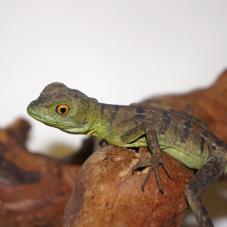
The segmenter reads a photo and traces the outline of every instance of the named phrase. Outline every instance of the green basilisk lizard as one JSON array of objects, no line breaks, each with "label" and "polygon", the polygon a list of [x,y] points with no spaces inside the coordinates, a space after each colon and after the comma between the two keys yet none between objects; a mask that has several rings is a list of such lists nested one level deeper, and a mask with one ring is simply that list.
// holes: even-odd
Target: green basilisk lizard
[{"label": "green basilisk lizard", "polygon": [[162,152],[166,152],[171,156],[185,164],[187,167],[198,170],[185,190],[185,197],[201,226],[206,227],[212,227],[213,224],[206,210],[203,206],[201,200],[202,193],[207,189],[209,185],[227,173],[227,146],[214,135],[205,128],[204,125],[197,120],[181,112],[172,111],[156,108],[148,108],[134,105],[130,106],[116,105],[112,105],[100,103],[95,99],[89,97],[77,90],[71,89],[60,83],[52,83],[44,88],[37,100],[31,102],[27,109],[29,115],[47,125],[58,128],[68,133],[83,134],[96,136],[104,140],[113,145],[121,147],[148,147],[151,155],[147,160],[140,161],[133,169],[144,167],[149,167],[150,169],[142,184],[142,190],[143,190],[151,172],[154,172],[160,192],[164,192],[159,178],[158,167],[161,165],[170,179],[171,177],[167,167],[162,159]]}]

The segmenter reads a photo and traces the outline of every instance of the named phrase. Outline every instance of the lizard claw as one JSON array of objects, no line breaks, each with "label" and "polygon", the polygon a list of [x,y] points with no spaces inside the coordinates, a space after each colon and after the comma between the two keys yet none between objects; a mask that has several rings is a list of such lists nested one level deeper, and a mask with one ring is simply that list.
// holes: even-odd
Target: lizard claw
[{"label": "lizard claw", "polygon": [[151,163],[151,158],[145,157],[147,158],[141,158],[137,164],[132,167],[132,174],[136,173],[134,172],[136,171],[140,169],[141,169],[145,168],[150,167]]},{"label": "lizard claw", "polygon": [[140,168],[150,167],[148,172],[144,178],[144,179],[141,185],[141,190],[144,191],[145,186],[148,181],[150,177],[152,172],[154,171],[155,176],[156,180],[160,193],[164,194],[164,192],[159,175],[158,170],[159,165],[161,165],[163,168],[165,172],[169,179],[172,179],[172,177],[166,165],[163,161],[160,155],[158,154],[154,154],[153,156],[148,159],[141,161],[136,165],[133,168],[133,173]]},{"label": "lizard claw", "polygon": [[159,161],[159,163],[163,168],[166,174],[171,181],[172,177],[172,176],[168,169],[168,168],[163,160],[160,158]]}]

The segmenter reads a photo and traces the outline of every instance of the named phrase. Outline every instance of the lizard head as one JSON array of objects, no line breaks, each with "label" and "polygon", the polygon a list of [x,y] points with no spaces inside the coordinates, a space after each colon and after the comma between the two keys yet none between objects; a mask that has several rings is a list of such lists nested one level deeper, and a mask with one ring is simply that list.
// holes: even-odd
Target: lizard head
[{"label": "lizard head", "polygon": [[91,106],[98,102],[94,99],[90,98],[81,92],[77,90],[69,88],[62,83],[55,82],[46,86],[43,90],[38,98],[30,103],[27,109],[28,114],[35,119],[47,125],[58,128],[64,131],[72,133],[85,133],[89,130],[92,120],[91,112],[90,110]]}]

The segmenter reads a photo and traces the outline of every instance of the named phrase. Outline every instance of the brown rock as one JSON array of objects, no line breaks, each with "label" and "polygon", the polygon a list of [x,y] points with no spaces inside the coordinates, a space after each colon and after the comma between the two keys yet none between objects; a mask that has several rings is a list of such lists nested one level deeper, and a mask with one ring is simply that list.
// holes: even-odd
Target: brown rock
[{"label": "brown rock", "polygon": [[84,164],[77,179],[76,186],[66,210],[65,226],[69,227],[74,226],[82,227],[95,226],[109,227],[110,226],[128,226],[132,227],[143,226],[161,227],[170,226],[180,226],[184,215],[184,211],[187,205],[183,196],[185,185],[191,177],[191,171],[186,170],[184,166],[169,157],[165,157],[165,161],[168,163],[168,167],[173,176],[173,181],[169,179],[160,167],[160,176],[162,180],[162,184],[165,189],[165,196],[159,192],[154,176],[150,178],[143,193],[141,189],[141,185],[147,170],[139,171],[132,175],[132,168],[138,160],[138,154],[132,150],[109,146],[93,154]]}]

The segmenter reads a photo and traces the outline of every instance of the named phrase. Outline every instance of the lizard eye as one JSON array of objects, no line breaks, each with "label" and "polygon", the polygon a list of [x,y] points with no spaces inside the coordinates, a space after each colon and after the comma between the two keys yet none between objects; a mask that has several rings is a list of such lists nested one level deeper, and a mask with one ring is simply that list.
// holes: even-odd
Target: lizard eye
[{"label": "lizard eye", "polygon": [[60,115],[66,115],[69,111],[70,108],[69,107],[67,104],[59,104],[61,105],[57,105],[56,110],[56,112]]}]

